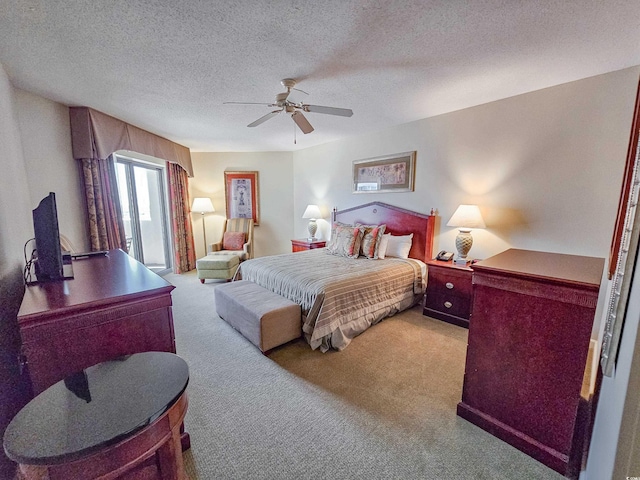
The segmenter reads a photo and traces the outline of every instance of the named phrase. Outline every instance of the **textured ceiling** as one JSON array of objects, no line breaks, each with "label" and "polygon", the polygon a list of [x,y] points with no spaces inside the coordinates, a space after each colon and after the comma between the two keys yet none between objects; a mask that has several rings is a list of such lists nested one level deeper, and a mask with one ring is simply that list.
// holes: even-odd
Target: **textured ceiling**
[{"label": "textured ceiling", "polygon": [[[640,6],[637,0],[615,1],[567,0],[379,1],[353,0],[280,1],[268,0],[211,1],[199,0],[1,0],[0,5],[0,61],[15,86],[67,105],[89,106],[176,141],[196,151],[246,151],[295,150],[583,78],[640,64]],[[350,108],[355,112],[351,118],[309,113],[305,114],[316,130],[307,136],[298,131],[294,146],[294,122],[284,113],[253,129],[245,126],[270,111],[270,107],[257,105],[222,105],[226,101],[273,102],[275,94],[284,90],[279,81],[287,77],[297,78],[299,88],[311,94],[304,101],[312,104]]]}]

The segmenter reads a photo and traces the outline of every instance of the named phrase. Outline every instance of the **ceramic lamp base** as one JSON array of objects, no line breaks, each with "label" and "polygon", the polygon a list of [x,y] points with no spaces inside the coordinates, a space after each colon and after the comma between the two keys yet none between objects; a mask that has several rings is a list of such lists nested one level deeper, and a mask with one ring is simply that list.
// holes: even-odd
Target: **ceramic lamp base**
[{"label": "ceramic lamp base", "polygon": [[455,242],[458,253],[459,258],[466,260],[467,255],[471,248],[473,243],[473,239],[469,229],[460,229]]},{"label": "ceramic lamp base", "polygon": [[308,226],[309,238],[311,240],[315,240],[315,235],[317,231],[317,224],[315,219],[311,219],[309,222]]}]

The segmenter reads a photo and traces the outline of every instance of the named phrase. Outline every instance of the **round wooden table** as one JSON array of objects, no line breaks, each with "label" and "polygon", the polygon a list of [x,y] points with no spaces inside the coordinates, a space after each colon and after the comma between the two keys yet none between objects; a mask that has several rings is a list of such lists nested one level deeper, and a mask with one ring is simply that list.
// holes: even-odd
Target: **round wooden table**
[{"label": "round wooden table", "polygon": [[189,378],[188,366],[185,361],[175,354],[163,352],[145,352],[122,357],[95,365],[68,377],[46,389],[25,406],[10,423],[4,434],[4,448],[8,457],[20,464],[20,469],[25,479],[51,479],[138,478],[185,479],[180,438],[180,428],[185,416],[188,404],[186,390]]}]

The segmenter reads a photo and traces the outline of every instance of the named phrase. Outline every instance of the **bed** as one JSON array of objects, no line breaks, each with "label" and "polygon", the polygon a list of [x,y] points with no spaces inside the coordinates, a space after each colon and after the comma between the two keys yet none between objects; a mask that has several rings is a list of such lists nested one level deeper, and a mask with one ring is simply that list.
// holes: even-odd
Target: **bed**
[{"label": "bed", "polygon": [[368,204],[340,211],[334,210],[332,220],[334,224],[345,224],[386,225],[385,232],[396,236],[414,234],[408,258],[389,258],[372,260],[364,257],[352,258],[328,254],[325,248],[252,259],[242,263],[239,271],[242,278],[256,283],[301,305],[303,314],[303,333],[311,347],[325,352],[332,348],[338,350],[346,348],[353,338],[381,320],[414,305],[422,299],[424,292],[425,261],[431,258],[436,214],[426,215],[378,202]]}]

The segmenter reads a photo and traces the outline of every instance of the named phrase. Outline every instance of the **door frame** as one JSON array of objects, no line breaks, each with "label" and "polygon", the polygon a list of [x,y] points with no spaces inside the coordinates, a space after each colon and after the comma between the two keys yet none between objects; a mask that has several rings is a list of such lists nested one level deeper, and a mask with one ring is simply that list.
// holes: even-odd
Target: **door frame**
[{"label": "door frame", "polygon": [[[134,257],[144,264],[144,253],[142,247],[142,240],[139,225],[139,212],[137,202],[137,197],[133,172],[134,167],[144,168],[158,171],[158,189],[161,200],[160,204],[162,223],[164,253],[166,268],[155,273],[162,275],[173,272],[173,245],[171,231],[171,227],[168,204],[169,204],[166,166],[121,154],[114,154],[116,164],[123,164],[125,168],[127,187],[129,194],[128,198],[130,213],[132,220],[131,224],[133,240],[132,244],[134,248]],[[135,214],[136,221],[133,220]]]}]

